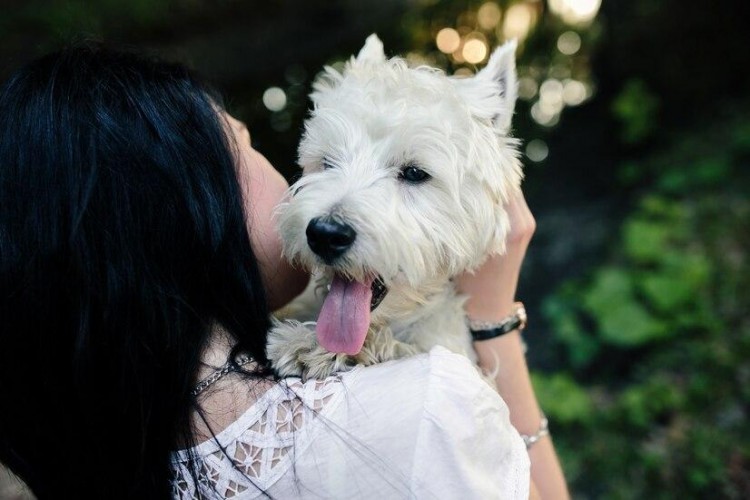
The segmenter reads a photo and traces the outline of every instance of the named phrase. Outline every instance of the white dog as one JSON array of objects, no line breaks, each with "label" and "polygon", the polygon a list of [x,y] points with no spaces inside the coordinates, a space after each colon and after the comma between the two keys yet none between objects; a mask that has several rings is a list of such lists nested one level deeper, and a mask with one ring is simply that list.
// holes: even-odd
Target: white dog
[{"label": "white dog", "polygon": [[464,298],[455,293],[451,277],[479,266],[489,254],[503,252],[510,223],[503,207],[512,190],[518,189],[522,176],[516,141],[508,135],[516,97],[515,41],[507,42],[493,53],[487,66],[472,78],[450,78],[437,69],[426,67],[409,68],[403,58],[386,59],[381,41],[372,34],[356,58],[350,60],[341,74],[329,67],[316,83],[311,97],[314,105],[298,153],[304,175],[290,188],[287,202],[280,207],[279,220],[286,257],[314,272],[314,293],[326,296],[321,309],[308,296],[291,309],[296,320],[279,321],[269,334],[268,356],[279,374],[319,378],[357,364],[370,364],[426,351],[438,344],[475,359],[463,308]]}]

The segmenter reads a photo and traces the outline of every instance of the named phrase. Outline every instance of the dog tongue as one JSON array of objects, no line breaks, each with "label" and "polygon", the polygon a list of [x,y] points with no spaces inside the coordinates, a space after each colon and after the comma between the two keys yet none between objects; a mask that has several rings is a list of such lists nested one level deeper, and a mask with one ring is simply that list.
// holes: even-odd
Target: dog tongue
[{"label": "dog tongue", "polygon": [[334,275],[333,281],[318,318],[316,330],[319,344],[331,352],[355,355],[361,350],[370,324],[370,310],[372,295],[372,278],[364,282],[350,281],[338,275]]}]

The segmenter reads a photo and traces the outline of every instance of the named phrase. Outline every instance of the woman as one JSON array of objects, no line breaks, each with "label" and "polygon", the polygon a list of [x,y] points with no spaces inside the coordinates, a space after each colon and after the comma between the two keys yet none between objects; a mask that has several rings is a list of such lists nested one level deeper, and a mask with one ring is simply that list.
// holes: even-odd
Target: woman
[{"label": "woman", "polygon": [[[0,418],[0,457],[41,499],[71,492],[74,497],[141,498],[180,496],[339,496],[444,496],[448,491],[478,496],[485,490],[502,497],[524,496],[529,486],[527,459],[503,404],[463,358],[441,351],[387,365],[355,370],[322,382],[276,381],[263,352],[270,311],[290,301],[304,286],[308,278],[282,260],[270,216],[287,183],[250,145],[245,126],[222,111],[219,98],[182,67],[86,43],[47,56],[14,73],[0,93],[0,385],[4,400]],[[510,309],[520,264],[534,225],[521,197],[510,207],[519,228],[508,258],[491,258],[482,274],[462,276],[457,282],[471,297],[466,312],[475,319],[496,320]],[[501,360],[501,393],[513,408],[512,419],[522,433],[533,435],[541,422],[516,333],[476,346],[482,361]],[[543,438],[532,450],[534,478],[541,469],[540,492],[556,499],[566,492],[550,441]],[[430,429],[427,442],[394,444],[389,422]],[[428,403],[415,406],[412,401],[425,398],[428,384],[436,415],[424,424]],[[395,398],[389,406],[380,403],[384,396]],[[398,402],[412,406],[400,415]],[[319,460],[326,460],[328,469],[321,472]],[[377,393],[367,380],[381,384]]]}]

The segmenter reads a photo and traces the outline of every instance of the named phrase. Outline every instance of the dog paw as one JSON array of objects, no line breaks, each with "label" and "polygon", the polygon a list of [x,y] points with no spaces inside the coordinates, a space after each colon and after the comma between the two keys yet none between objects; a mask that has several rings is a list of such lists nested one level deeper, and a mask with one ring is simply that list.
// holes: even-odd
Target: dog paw
[{"label": "dog paw", "polygon": [[283,377],[294,376],[299,376],[303,375],[304,367],[299,358],[299,354],[313,349],[317,344],[314,334],[308,327],[297,321],[288,320],[283,322],[275,321],[267,337],[266,354],[273,368],[278,375]]},{"label": "dog paw", "polygon": [[369,365],[412,356],[425,351],[414,345],[399,341],[395,339],[390,329],[388,327],[370,331],[362,349],[356,356],[356,361],[358,364]]},{"label": "dog paw", "polygon": [[340,372],[348,371],[358,364],[354,357],[344,354],[331,353],[320,346],[316,344],[316,347],[306,352],[300,353],[299,359],[303,367],[302,379],[323,379],[335,373]]},{"label": "dog paw", "polygon": [[292,320],[283,322],[276,322],[269,332],[266,351],[274,369],[280,377],[298,376],[304,379],[312,378],[317,379],[325,378],[336,372],[347,371],[357,364],[354,358],[344,354],[331,353],[320,346],[317,341],[315,332],[305,324]]}]

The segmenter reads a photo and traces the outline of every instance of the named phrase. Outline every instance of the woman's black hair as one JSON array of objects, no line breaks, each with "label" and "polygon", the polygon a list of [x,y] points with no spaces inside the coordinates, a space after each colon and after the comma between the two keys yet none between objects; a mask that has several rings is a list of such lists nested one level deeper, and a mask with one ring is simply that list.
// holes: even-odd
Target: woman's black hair
[{"label": "woman's black hair", "polygon": [[79,42],[31,63],[11,76],[0,92],[0,459],[25,481],[38,497],[152,498],[169,496],[170,451],[191,444],[190,415],[196,404],[191,394],[202,351],[215,321],[235,337],[238,347],[266,366],[264,347],[269,315],[257,265],[251,249],[231,145],[218,114],[219,98],[184,67],[92,42]]}]

